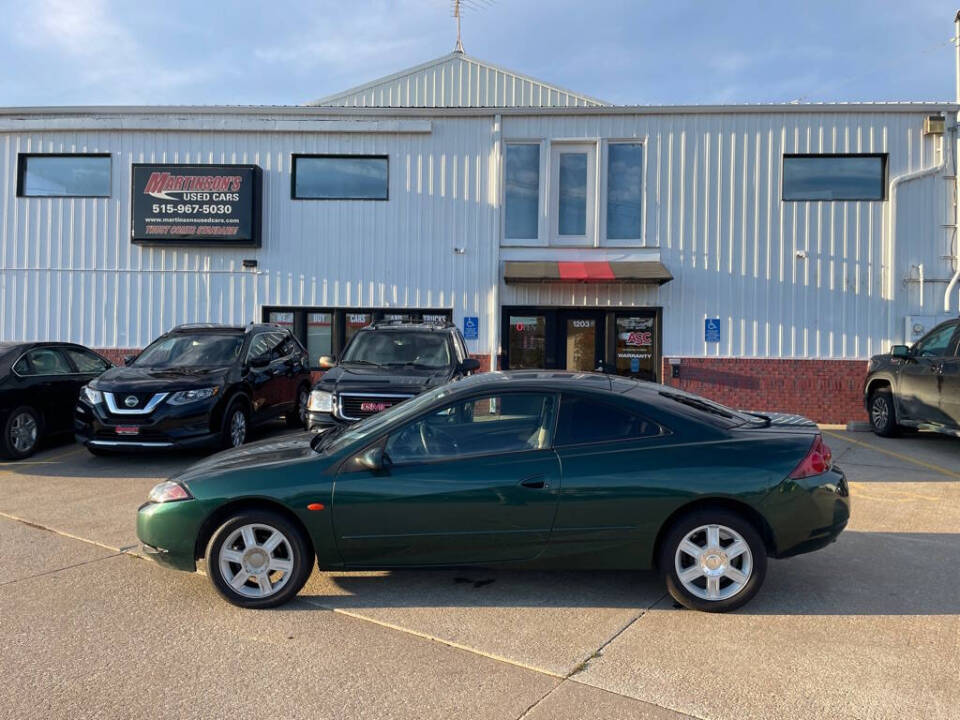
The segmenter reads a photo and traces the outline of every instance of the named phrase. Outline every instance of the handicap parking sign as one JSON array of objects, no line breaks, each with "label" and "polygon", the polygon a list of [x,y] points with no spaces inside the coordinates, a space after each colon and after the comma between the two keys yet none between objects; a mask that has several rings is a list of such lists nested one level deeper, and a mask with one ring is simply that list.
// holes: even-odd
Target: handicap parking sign
[{"label": "handicap parking sign", "polygon": [[464,316],[463,333],[465,340],[474,340],[478,339],[478,328],[479,324],[477,316]]},{"label": "handicap parking sign", "polygon": [[704,335],[705,342],[712,343],[719,343],[721,339],[721,327],[719,318],[705,318]]}]

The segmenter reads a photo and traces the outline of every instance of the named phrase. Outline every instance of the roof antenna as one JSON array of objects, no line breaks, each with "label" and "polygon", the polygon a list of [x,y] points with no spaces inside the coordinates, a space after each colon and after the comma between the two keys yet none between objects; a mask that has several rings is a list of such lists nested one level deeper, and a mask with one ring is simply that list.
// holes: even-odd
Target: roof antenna
[{"label": "roof antenna", "polygon": [[456,19],[457,25],[457,37],[455,50],[454,52],[462,54],[464,53],[461,37],[461,0],[453,0],[453,15]]}]

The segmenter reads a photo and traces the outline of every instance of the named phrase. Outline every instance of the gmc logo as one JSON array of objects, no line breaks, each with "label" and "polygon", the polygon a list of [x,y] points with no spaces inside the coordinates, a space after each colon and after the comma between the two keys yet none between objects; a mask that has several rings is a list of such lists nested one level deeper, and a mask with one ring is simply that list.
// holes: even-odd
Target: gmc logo
[{"label": "gmc logo", "polygon": [[363,412],[379,412],[391,407],[392,403],[385,402],[363,401],[360,406],[360,410]]}]

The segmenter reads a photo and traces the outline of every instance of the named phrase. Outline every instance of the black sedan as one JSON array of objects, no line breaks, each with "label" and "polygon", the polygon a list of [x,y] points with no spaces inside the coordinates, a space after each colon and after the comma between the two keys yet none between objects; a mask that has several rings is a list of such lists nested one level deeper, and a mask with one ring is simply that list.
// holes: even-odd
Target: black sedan
[{"label": "black sedan", "polygon": [[199,447],[236,447],[247,441],[248,427],[283,416],[292,427],[303,427],[310,382],[306,350],[285,328],[268,324],[251,324],[245,327],[210,324],[180,325],[151,343],[138,357],[128,359],[127,366],[110,370],[84,388],[76,405],[75,424],[76,438],[94,454],[109,454],[115,451]]},{"label": "black sedan", "polygon": [[112,366],[109,361],[87,348],[76,344],[48,342],[18,343],[0,343],[0,427],[2,434],[0,441],[0,454],[8,458],[22,459],[34,453],[44,437],[73,431],[73,410],[81,388]]}]

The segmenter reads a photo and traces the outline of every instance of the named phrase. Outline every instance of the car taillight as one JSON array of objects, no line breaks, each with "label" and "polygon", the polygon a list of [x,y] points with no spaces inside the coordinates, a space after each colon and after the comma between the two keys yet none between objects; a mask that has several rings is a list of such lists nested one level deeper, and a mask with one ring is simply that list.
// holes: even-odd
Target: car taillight
[{"label": "car taillight", "polygon": [[821,474],[829,469],[831,465],[832,453],[830,449],[823,441],[822,436],[818,434],[806,456],[788,476],[792,479],[801,479]]}]

